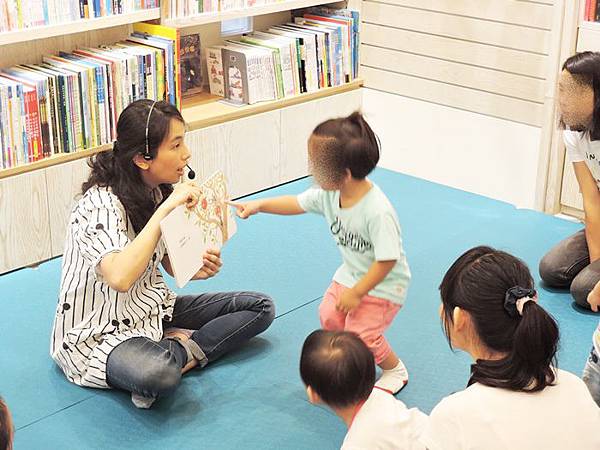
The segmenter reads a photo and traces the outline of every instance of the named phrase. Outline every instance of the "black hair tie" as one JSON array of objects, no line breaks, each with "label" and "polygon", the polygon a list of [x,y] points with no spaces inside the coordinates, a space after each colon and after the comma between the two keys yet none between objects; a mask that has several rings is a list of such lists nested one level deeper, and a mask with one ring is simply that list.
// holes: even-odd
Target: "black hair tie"
[{"label": "black hair tie", "polygon": [[535,289],[531,289],[523,288],[519,286],[515,286],[506,291],[504,303],[504,308],[510,317],[522,316],[523,306],[528,300],[537,301],[537,293]]}]

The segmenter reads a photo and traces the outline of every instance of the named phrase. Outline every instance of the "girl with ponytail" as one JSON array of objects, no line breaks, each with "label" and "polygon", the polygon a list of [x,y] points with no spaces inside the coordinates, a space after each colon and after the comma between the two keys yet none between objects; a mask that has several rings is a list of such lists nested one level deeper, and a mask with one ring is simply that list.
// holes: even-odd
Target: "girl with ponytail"
[{"label": "girl with ponytail", "polygon": [[259,200],[235,204],[239,217],[244,219],[258,212],[287,215],[301,214],[307,212],[317,213],[325,217],[330,231],[342,255],[343,263],[336,272],[331,285],[325,294],[319,310],[322,328],[333,331],[350,331],[359,335],[373,353],[375,361],[384,371],[376,386],[395,394],[408,383],[408,373],[402,362],[393,351],[383,335],[404,302],[410,278],[410,272],[402,246],[399,223],[394,208],[380,188],[367,178],[379,161],[380,150],[377,137],[359,111],[347,117],[328,120],[317,126],[308,140],[308,162],[317,186],[299,195]]},{"label": "girl with ponytail", "polygon": [[[149,408],[156,399],[172,393],[180,383],[182,374],[195,367],[203,367],[267,328],[275,317],[272,300],[264,294],[244,292],[178,295],[166,286],[160,267],[172,276],[171,263],[161,236],[160,221],[179,205],[195,206],[201,189],[191,182],[180,182],[191,153],[184,142],[185,124],[180,112],[168,102],[145,100],[134,101],[121,112],[117,126],[117,138],[112,151],[101,153],[90,160],[91,173],[82,187],[82,195],[74,207],[69,220],[62,269],[60,293],[54,321],[50,353],[70,381],[81,386],[100,388],[118,388],[129,392],[136,407]],[[192,279],[203,280],[218,274],[222,263],[219,250],[209,249],[203,256],[204,265]]]},{"label": "girl with ponytail", "polygon": [[600,423],[600,411],[593,401],[583,381],[574,375],[556,367],[556,356],[559,340],[558,323],[540,306],[531,274],[523,261],[505,252],[482,246],[467,251],[454,262],[443,278],[440,288],[442,302],[440,311],[443,327],[451,348],[458,348],[470,354],[474,361],[466,389],[443,399],[432,411],[428,428],[422,439],[429,449],[528,449],[537,448],[563,450],[569,448],[583,450],[600,448],[600,436],[596,431]]}]

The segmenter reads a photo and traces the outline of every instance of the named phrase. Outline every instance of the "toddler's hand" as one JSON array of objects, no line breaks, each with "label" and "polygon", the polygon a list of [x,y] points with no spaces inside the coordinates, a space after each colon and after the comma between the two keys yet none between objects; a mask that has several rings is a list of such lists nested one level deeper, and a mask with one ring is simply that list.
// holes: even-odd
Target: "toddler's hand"
[{"label": "toddler's hand", "polygon": [[361,301],[362,296],[357,293],[354,289],[344,289],[337,303],[336,307],[339,311],[343,312],[348,313],[358,307]]},{"label": "toddler's hand", "polygon": [[243,219],[246,219],[251,216],[260,212],[260,201],[250,201],[245,203],[241,203],[228,201],[226,203],[231,206],[235,208],[237,216]]}]

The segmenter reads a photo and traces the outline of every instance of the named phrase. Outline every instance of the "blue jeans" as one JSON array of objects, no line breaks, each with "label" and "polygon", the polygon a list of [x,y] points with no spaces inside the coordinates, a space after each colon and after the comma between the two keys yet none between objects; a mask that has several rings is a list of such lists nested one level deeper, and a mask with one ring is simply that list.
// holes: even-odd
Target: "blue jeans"
[{"label": "blue jeans", "polygon": [[595,402],[600,406],[600,359],[595,350],[593,346],[592,349],[583,372],[583,380],[587,386]]},{"label": "blue jeans", "polygon": [[[175,303],[172,321],[163,323],[164,327],[175,327],[195,330],[191,337],[200,347],[210,363],[224,354],[239,347],[246,341],[267,329],[275,318],[275,308],[272,300],[264,294],[249,292],[231,292],[227,293],[203,294],[196,296],[178,296]],[[125,390],[146,397],[156,398],[167,395],[174,391],[180,383],[181,370],[187,363],[187,353],[183,346],[173,339],[164,339],[158,342],[142,337],[137,337],[125,341],[114,348],[108,357],[106,375],[109,386]]]}]

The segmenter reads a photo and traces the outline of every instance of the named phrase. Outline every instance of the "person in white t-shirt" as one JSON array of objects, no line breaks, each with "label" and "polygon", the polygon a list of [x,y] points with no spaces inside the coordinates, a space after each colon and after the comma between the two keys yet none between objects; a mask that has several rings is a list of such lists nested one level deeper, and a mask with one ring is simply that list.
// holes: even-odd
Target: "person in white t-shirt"
[{"label": "person in white t-shirt", "polygon": [[559,105],[561,122],[565,129],[563,135],[568,157],[573,166],[579,187],[583,197],[583,204],[585,215],[585,228],[562,241],[550,250],[541,260],[539,270],[542,278],[546,285],[557,288],[570,288],[571,293],[577,304],[585,308],[591,308],[586,299],[591,290],[600,280],[600,94],[600,53],[592,52],[583,52],[568,58],[563,65],[559,83]]},{"label": "person in white t-shirt", "polygon": [[[590,308],[597,313],[600,307],[600,92],[600,52],[582,52],[569,58],[564,62],[559,84],[559,99],[561,122],[565,126],[564,137],[568,158],[572,163],[583,199],[586,227],[558,244],[545,255],[540,264],[540,275],[546,284],[553,287],[570,287],[571,294],[580,306]],[[598,405],[600,405],[600,324],[592,339],[593,343],[583,374],[583,378]]]},{"label": "person in white t-shirt", "polygon": [[440,311],[445,332],[451,346],[466,351],[474,360],[467,388],[443,399],[433,410],[420,440],[429,450],[478,449],[490,450],[527,449],[562,450],[573,448],[580,450],[600,449],[600,411],[582,380],[570,373],[556,368],[555,359],[559,341],[559,330],[556,322],[539,304],[532,277],[524,262],[507,253],[483,246],[471,249],[457,259],[445,275],[440,287],[442,303]]},{"label": "person in white t-shirt", "polygon": [[421,450],[426,448],[417,440],[425,424],[427,417],[417,409],[409,409],[389,392],[374,385],[375,381],[374,357],[369,349],[359,337],[352,332],[316,330],[306,338],[302,350],[300,364],[300,374],[305,385],[309,401],[314,404],[325,404],[337,414],[349,428],[341,447],[342,450],[390,450],[394,449]]}]

